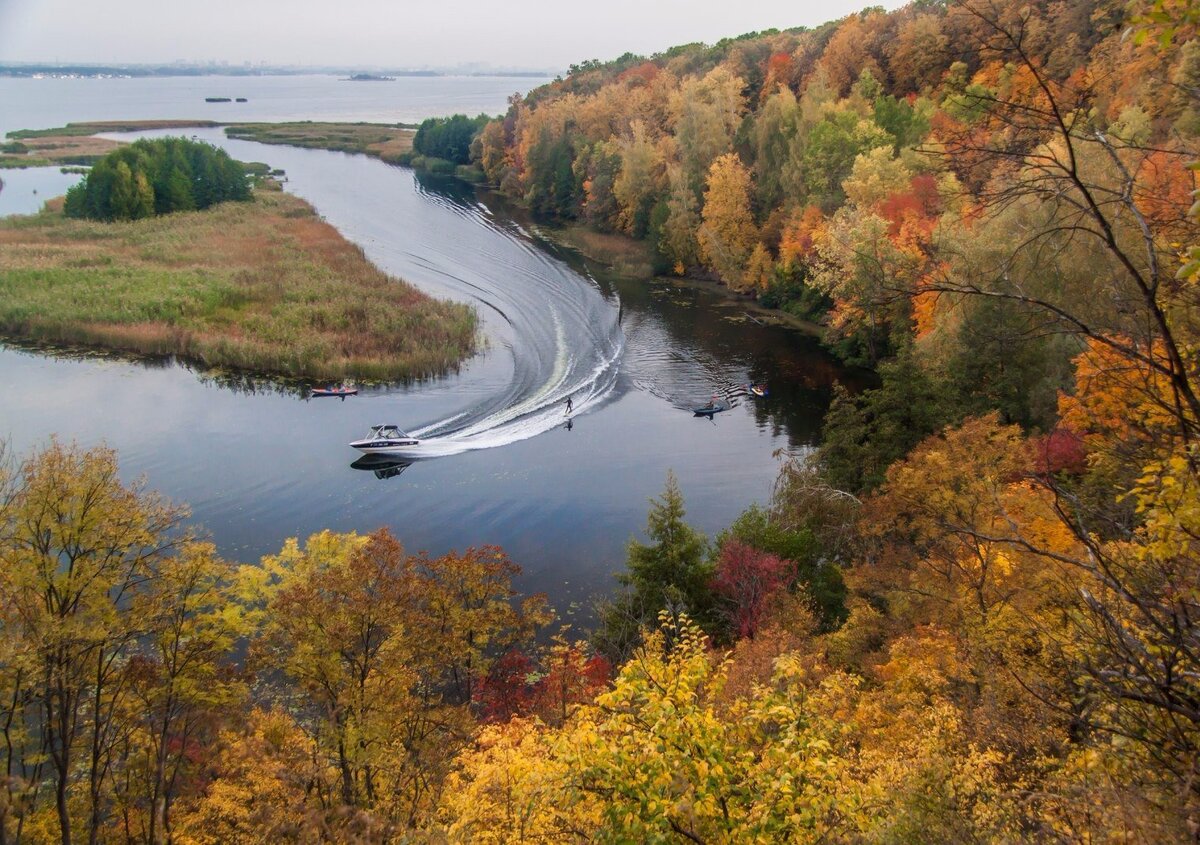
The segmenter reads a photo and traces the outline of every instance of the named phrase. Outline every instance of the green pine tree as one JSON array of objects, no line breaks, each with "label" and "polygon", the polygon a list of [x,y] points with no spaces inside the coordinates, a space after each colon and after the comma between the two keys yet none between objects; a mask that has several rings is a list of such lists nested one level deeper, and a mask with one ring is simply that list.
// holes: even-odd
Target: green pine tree
[{"label": "green pine tree", "polygon": [[616,659],[626,656],[638,642],[642,628],[656,626],[659,612],[663,610],[686,611],[693,620],[711,629],[715,604],[711,588],[712,566],[708,559],[708,540],[685,522],[684,500],[674,473],[668,472],[666,488],[660,498],[652,499],[647,522],[648,545],[632,538],[627,548],[627,571],[618,578],[627,589],[617,598],[600,609],[600,627],[594,638],[600,649]]}]

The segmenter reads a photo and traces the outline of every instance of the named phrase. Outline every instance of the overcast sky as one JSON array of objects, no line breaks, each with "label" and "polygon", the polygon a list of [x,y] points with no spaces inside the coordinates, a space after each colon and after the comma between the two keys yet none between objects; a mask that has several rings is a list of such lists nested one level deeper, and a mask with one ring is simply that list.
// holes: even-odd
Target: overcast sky
[{"label": "overcast sky", "polygon": [[220,61],[283,64],[411,67],[450,66],[472,62],[503,66],[559,69],[586,58],[610,59],[628,51],[649,54],[679,43],[709,41],[756,30],[818,24],[870,5],[870,0],[721,0],[364,0],[0,0],[0,61],[120,62]]}]

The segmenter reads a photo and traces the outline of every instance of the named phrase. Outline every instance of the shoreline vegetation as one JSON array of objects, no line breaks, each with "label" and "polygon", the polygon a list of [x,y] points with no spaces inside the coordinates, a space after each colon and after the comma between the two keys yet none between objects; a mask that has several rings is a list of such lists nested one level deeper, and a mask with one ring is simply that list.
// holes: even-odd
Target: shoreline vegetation
[{"label": "shoreline vegetation", "polygon": [[622,233],[605,232],[577,222],[554,221],[552,226],[539,226],[538,230],[541,235],[598,263],[621,275],[649,282],[656,282],[679,286],[691,286],[720,296],[739,306],[751,317],[760,323],[785,326],[819,338],[824,335],[825,329],[819,324],[778,308],[770,308],[743,292],[737,291],[717,281],[696,276],[677,276],[658,273],[655,268],[656,257],[652,246]]},{"label": "shoreline vegetation", "polygon": [[303,121],[278,123],[238,123],[225,125],[224,131],[231,139],[252,141],[265,144],[280,145],[362,154],[378,158],[389,164],[399,164],[403,155],[411,151],[415,127],[405,124],[345,123]]},{"label": "shoreline vegetation", "polygon": [[70,123],[62,127],[11,131],[0,145],[0,169],[63,165],[90,165],[122,144],[118,141],[97,137],[100,133],[147,131],[169,129],[223,128],[228,137],[271,145],[281,145],[362,154],[378,158],[390,164],[411,164],[413,139],[417,126],[401,123],[393,124],[298,121],[294,122],[249,122],[225,123],[209,120],[167,120],[102,121]]},{"label": "shoreline vegetation", "polygon": [[475,351],[475,314],[467,305],[435,300],[375,267],[304,201],[281,191],[277,183],[266,181],[256,189],[251,203],[224,203],[204,211],[178,213],[117,224],[68,219],[61,214],[61,200],[52,201],[40,214],[0,220],[0,333],[18,340],[91,345],[154,355],[176,355],[210,367],[226,367],[284,377],[394,381],[430,377],[452,370]]},{"label": "shoreline vegetation", "polygon": [[[450,175],[475,184],[486,181],[476,165],[462,166],[445,159],[417,154],[412,149],[414,131],[410,125],[401,124],[295,122],[291,123],[255,123],[226,125],[225,132],[230,138],[272,144],[362,154],[378,158],[386,163],[425,170],[440,175]],[[671,276],[656,272],[657,257],[651,244],[617,232],[606,232],[579,222],[555,220],[553,226],[542,230],[547,237],[620,274],[634,278],[695,285],[737,302],[765,322],[789,327],[817,337],[824,335],[824,328],[817,323],[781,309],[763,306],[754,299],[719,282],[695,276]]]},{"label": "shoreline vegetation", "polygon": [[0,142],[0,169],[4,169],[74,165],[90,165],[122,145],[119,141],[97,137],[100,133],[144,131],[168,129],[212,128],[221,125],[214,121],[202,120],[136,120],[132,121],[101,121],[70,123],[63,127],[15,130],[7,134],[7,138]]}]

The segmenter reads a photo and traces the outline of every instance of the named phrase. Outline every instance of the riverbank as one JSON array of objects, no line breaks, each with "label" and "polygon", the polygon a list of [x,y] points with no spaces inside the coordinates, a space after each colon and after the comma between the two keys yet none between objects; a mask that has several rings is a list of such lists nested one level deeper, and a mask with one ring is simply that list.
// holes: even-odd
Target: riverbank
[{"label": "riverbank", "polygon": [[220,125],[214,121],[198,120],[143,120],[139,121],[102,121],[71,123],[61,127],[18,130],[8,133],[7,140],[0,144],[0,169],[71,165],[90,165],[122,144],[117,141],[96,137],[101,133],[144,131],[168,129],[211,128]]},{"label": "riverbank", "polygon": [[474,165],[460,165],[444,159],[417,154],[413,148],[416,127],[408,124],[391,124],[316,122],[303,121],[282,123],[238,123],[226,125],[224,129],[226,135],[232,139],[250,141],[267,144],[361,154],[379,159],[389,164],[404,166],[440,175],[451,175],[471,183],[483,182],[484,177],[481,169]]},{"label": "riverbank", "polygon": [[602,232],[580,223],[565,223],[538,228],[541,235],[611,269],[618,274],[647,281],[657,281],[673,285],[693,287],[719,295],[742,310],[748,320],[764,325],[786,326],[818,338],[824,337],[824,327],[781,310],[764,306],[748,295],[736,292],[720,282],[686,276],[665,276],[655,272],[655,254],[650,244],[619,233]]},{"label": "riverbank", "polygon": [[351,378],[386,381],[425,378],[452,370],[475,350],[475,314],[468,306],[435,300],[378,269],[303,201],[266,182],[248,203],[227,203],[202,212],[188,212],[117,224],[66,219],[57,210],[57,202],[41,214],[0,220],[0,333],[16,339],[90,345],[147,354],[177,355],[211,367],[232,367],[271,375],[321,380]]},{"label": "riverbank", "polygon": [[355,153],[371,156],[392,164],[404,163],[401,158],[411,151],[414,132],[413,127],[401,124],[391,125],[364,123],[304,122],[285,123],[239,123],[227,125],[224,131],[229,138],[268,144]]}]

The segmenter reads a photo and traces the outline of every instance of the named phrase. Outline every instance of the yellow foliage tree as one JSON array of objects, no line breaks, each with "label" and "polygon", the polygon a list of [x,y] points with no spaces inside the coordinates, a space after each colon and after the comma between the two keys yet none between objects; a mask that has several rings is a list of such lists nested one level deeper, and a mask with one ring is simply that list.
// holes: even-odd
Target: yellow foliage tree
[{"label": "yellow foliage tree", "polygon": [[746,286],[747,265],[757,240],[757,232],[751,211],[750,174],[735,153],[729,153],[716,159],[709,170],[702,214],[703,221],[697,233],[697,238],[704,261],[731,287],[740,290]]},{"label": "yellow foliage tree", "polygon": [[623,667],[612,688],[555,730],[534,722],[515,722],[486,732],[475,750],[463,757],[442,806],[451,841],[520,842],[542,837],[556,841],[814,842],[901,839],[925,834],[949,841],[1001,830],[1011,816],[998,773],[1003,755],[973,748],[965,738],[963,717],[943,693],[953,684],[944,677],[938,642],[895,653],[888,679],[874,692],[853,676],[827,669],[815,671],[812,658],[793,651],[779,654],[769,683],[742,697],[722,698],[729,662],[709,652],[701,631],[685,618],[648,636],[643,648]]}]

